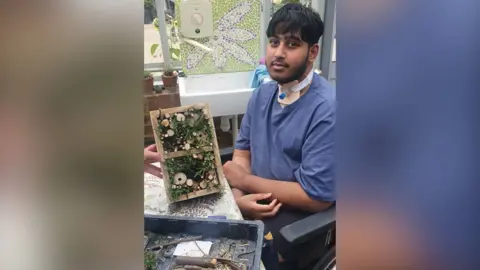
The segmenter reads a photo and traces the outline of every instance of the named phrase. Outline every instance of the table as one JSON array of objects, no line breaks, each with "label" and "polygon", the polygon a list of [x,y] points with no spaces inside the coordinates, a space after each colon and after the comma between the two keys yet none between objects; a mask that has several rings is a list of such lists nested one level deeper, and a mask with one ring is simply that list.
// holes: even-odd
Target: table
[{"label": "table", "polygon": [[[202,217],[206,218],[209,216],[226,216],[227,219],[242,220],[243,217],[234,199],[233,194],[227,181],[224,182],[225,184],[221,194],[210,195],[176,203],[173,205],[169,205],[165,192],[163,180],[160,178],[144,172],[144,214],[157,215],[187,216],[192,217]],[[265,270],[263,263],[260,266],[260,270]],[[160,167],[160,163],[154,163],[154,165]]]}]

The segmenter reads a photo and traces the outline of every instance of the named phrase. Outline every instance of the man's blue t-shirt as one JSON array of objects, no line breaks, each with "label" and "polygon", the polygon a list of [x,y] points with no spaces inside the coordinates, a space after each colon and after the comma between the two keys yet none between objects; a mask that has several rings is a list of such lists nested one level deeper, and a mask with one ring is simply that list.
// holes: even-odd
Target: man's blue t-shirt
[{"label": "man's blue t-shirt", "polygon": [[247,109],[242,121],[241,127],[236,144],[236,148],[242,150],[251,150],[251,166],[252,174],[267,179],[298,182],[312,199],[321,201],[332,202],[336,201],[335,186],[334,132],[336,112],[335,90],[326,79],[314,73],[310,87],[302,97],[291,105],[283,107],[277,102],[278,86],[277,82],[270,82],[262,85],[254,91],[248,103]]}]

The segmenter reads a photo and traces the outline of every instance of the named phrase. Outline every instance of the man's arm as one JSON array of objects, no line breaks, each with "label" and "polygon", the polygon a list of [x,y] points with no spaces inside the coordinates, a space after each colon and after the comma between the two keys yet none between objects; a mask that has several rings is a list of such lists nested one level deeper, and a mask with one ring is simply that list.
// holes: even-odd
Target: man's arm
[{"label": "man's arm", "polygon": [[[237,164],[244,168],[249,174],[251,173],[250,138],[251,116],[254,106],[256,96],[258,90],[255,90],[252,94],[252,96],[249,100],[247,106],[246,111],[242,119],[241,125],[235,145],[235,149],[233,154],[232,161]],[[236,188],[232,188],[233,194],[236,200],[246,194],[243,190]]]},{"label": "man's arm", "polygon": [[281,181],[263,178],[252,175],[247,175],[241,187],[241,189],[251,193],[272,193],[272,198],[278,199],[281,203],[306,211],[314,213],[325,210],[332,205],[332,202],[319,201],[313,199],[307,194],[299,183],[293,182]]},{"label": "man's arm", "polygon": [[232,161],[241,166],[250,174],[251,172],[251,165],[250,152],[249,150],[245,150],[235,149],[233,155]]},{"label": "man's arm", "polygon": [[[250,152],[249,150],[245,150],[235,149],[233,155],[232,161],[241,166],[250,174],[251,173]],[[234,196],[236,199],[241,197],[247,194],[243,191],[237,188],[232,188],[232,192]]]}]

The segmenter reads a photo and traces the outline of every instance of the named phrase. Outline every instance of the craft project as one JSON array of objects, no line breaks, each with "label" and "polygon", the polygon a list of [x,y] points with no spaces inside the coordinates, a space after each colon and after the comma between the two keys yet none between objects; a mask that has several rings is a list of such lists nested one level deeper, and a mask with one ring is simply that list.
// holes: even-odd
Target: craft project
[{"label": "craft project", "polygon": [[161,164],[162,168],[164,184],[170,202],[176,202],[220,192],[224,177],[214,125],[210,110],[208,104],[198,104],[190,106],[156,110],[150,112],[150,116],[158,152],[162,152],[165,159],[165,163]]}]

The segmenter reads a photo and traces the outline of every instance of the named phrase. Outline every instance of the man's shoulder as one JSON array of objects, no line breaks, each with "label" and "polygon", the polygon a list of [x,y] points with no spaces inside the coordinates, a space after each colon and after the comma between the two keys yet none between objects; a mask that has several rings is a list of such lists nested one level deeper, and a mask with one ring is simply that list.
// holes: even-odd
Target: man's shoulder
[{"label": "man's shoulder", "polygon": [[265,96],[269,97],[276,91],[278,87],[278,83],[274,81],[270,81],[265,83],[264,83],[257,88],[253,91],[253,96],[258,97],[265,97]]},{"label": "man's shoulder", "polygon": [[278,85],[275,81],[272,81],[264,83],[257,88],[253,90],[252,95],[250,99],[250,102],[252,106],[257,106],[254,104],[258,104],[258,105],[266,103],[272,98],[277,89]]},{"label": "man's shoulder", "polygon": [[314,114],[335,114],[337,104],[336,99],[336,91],[334,86],[323,77],[316,74],[313,81],[311,87],[312,88],[308,90],[313,92],[311,96],[311,103],[313,106]]}]

